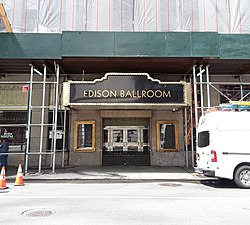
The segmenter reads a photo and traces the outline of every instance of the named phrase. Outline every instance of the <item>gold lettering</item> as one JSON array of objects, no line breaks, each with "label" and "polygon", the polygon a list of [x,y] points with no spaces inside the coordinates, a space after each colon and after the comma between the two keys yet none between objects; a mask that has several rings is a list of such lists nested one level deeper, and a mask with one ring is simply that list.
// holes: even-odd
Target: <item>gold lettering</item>
[{"label": "gold lettering", "polygon": [[84,90],[83,93],[83,97],[88,97],[88,93],[87,90]]},{"label": "gold lettering", "polygon": [[120,90],[120,97],[123,98],[125,97],[125,91],[124,90]]},{"label": "gold lettering", "polygon": [[[164,91],[157,89],[159,90],[148,90],[142,89],[144,90],[120,90],[119,93],[121,98],[159,98],[171,98],[171,91]],[[83,97],[86,98],[94,98],[92,97],[101,98],[114,98],[118,97],[117,94],[117,90],[103,90],[97,89],[99,90],[83,90]]]},{"label": "gold lettering", "polygon": [[99,97],[103,97],[102,96],[101,90],[97,90],[96,97],[101,98]]},{"label": "gold lettering", "polygon": [[139,90],[135,91],[138,93],[136,94],[138,98],[141,98],[140,91]]},{"label": "gold lettering", "polygon": [[130,91],[128,90],[126,93],[125,97],[127,98],[128,97],[132,98],[133,97]]},{"label": "gold lettering", "polygon": [[94,96],[94,91],[92,90],[87,91],[89,92],[89,96],[90,98]]},{"label": "gold lettering", "polygon": [[103,90],[102,93],[102,97],[106,98],[109,97],[109,91],[107,90]]},{"label": "gold lettering", "polygon": [[163,92],[163,97],[167,97],[166,98],[168,97],[171,98],[171,91],[169,90],[168,92],[164,91]]},{"label": "gold lettering", "polygon": [[[155,93],[156,98],[161,98],[162,96],[162,91],[160,90],[156,90]],[[158,93],[159,93],[159,94],[158,95]]]},{"label": "gold lettering", "polygon": [[[154,97],[154,93],[153,90],[148,90],[147,93],[147,97],[152,98]],[[151,92],[151,96],[150,94]]]},{"label": "gold lettering", "polygon": [[117,97],[116,92],[116,90],[112,91],[111,89],[110,92],[110,97]]}]

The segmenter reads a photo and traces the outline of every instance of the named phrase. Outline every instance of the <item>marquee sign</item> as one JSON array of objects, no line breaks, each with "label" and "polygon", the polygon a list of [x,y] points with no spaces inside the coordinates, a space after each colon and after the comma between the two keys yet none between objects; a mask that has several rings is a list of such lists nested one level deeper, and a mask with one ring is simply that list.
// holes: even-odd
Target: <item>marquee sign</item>
[{"label": "marquee sign", "polygon": [[148,73],[107,73],[103,78],[92,81],[69,81],[64,83],[64,106],[79,105],[178,105],[188,105],[187,90],[189,86],[186,82],[162,82],[159,80],[151,78]]}]

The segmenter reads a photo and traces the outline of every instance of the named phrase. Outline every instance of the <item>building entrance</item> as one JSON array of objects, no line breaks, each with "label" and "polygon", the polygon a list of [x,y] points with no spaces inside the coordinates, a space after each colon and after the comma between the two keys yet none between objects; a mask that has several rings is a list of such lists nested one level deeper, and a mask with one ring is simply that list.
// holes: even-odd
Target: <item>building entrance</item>
[{"label": "building entrance", "polygon": [[103,131],[104,135],[103,150],[103,165],[150,165],[149,142],[149,130],[148,126],[105,126]]}]

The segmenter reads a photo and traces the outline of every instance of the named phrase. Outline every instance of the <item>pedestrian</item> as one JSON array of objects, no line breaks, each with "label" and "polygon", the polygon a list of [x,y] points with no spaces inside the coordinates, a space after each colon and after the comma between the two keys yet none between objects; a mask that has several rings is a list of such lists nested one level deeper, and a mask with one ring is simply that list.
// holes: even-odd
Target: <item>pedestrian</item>
[{"label": "pedestrian", "polygon": [[0,146],[0,154],[1,152],[0,159],[0,163],[1,167],[3,166],[7,167],[8,163],[7,165],[8,154],[2,154],[4,153],[8,153],[9,149],[9,143],[7,138],[4,138],[3,141]]}]

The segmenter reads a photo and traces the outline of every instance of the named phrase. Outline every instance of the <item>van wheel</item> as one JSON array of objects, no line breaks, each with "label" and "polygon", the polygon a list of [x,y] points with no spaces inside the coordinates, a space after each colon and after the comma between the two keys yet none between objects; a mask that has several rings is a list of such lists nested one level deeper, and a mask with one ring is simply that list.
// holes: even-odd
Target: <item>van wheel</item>
[{"label": "van wheel", "polygon": [[244,165],[237,168],[237,170],[235,172],[234,177],[234,181],[237,186],[241,188],[250,188],[250,166]]}]

